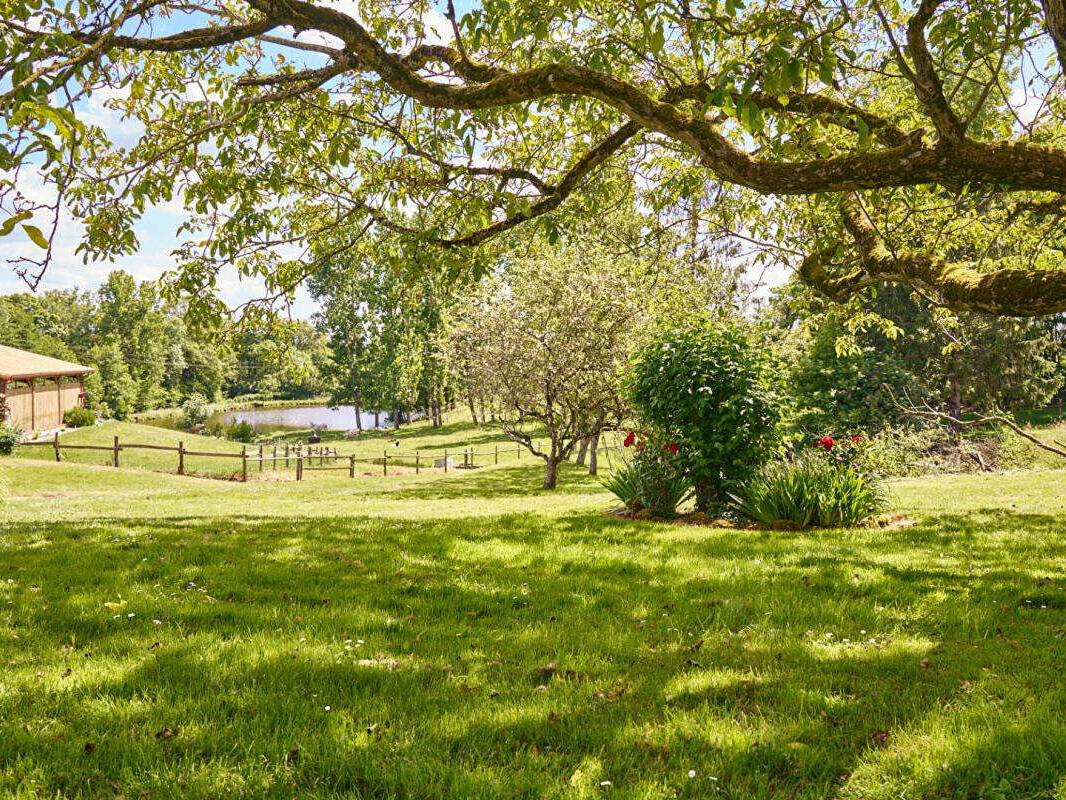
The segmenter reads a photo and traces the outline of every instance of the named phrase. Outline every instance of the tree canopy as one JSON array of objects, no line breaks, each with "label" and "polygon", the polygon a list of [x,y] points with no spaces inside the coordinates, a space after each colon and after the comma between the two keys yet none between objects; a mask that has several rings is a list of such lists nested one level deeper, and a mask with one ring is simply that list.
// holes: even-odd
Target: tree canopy
[{"label": "tree canopy", "polygon": [[[135,249],[134,223],[148,206],[178,198],[194,213],[182,229],[189,237],[173,287],[209,298],[220,265],[234,263],[280,295],[376,226],[447,248],[476,244],[531,220],[552,235],[560,208],[598,210],[612,203],[612,174],[634,175],[640,204],[668,225],[684,208],[700,210],[708,238],[738,237],[796,268],[801,279],[832,298],[844,298],[885,282],[904,283],[944,306],[1011,316],[1037,316],[1066,309],[1066,268],[1062,263],[1062,218],[1066,213],[1066,2],[1062,0],[843,0],[837,3],[775,0],[485,0],[459,15],[449,1],[442,16],[425,0],[322,4],[296,0],[84,0],[38,4],[2,0],[1,103],[7,123],[0,131],[0,164],[10,177],[0,190],[6,233],[21,225],[45,254],[17,265],[29,282],[39,279],[61,205],[86,222],[85,256],[106,257]],[[141,133],[133,145],[115,146],[84,111],[92,93]],[[42,176],[50,192],[28,191],[31,176]]]}]

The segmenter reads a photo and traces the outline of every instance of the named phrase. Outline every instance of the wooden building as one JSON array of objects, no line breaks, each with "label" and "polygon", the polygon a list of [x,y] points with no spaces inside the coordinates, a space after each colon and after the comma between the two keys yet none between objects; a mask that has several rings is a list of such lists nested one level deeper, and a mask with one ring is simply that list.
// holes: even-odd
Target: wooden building
[{"label": "wooden building", "polygon": [[92,368],[14,348],[0,345],[0,407],[5,408],[5,421],[20,427],[27,432],[37,432],[62,427],[65,412],[74,407],[85,405],[85,376],[93,372]]}]

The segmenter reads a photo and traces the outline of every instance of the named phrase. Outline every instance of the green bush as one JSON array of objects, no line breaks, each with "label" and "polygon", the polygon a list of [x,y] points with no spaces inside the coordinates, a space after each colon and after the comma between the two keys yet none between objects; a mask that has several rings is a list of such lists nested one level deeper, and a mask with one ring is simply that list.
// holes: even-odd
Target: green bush
[{"label": "green bush", "polygon": [[641,503],[654,517],[662,519],[673,519],[677,514],[677,508],[693,495],[692,485],[681,464],[680,459],[658,448],[648,447],[634,459],[638,472],[639,499]]},{"label": "green bush", "polygon": [[255,439],[256,433],[252,425],[246,421],[241,421],[226,427],[225,432],[227,438],[233,441],[244,443],[250,443]]},{"label": "green bush", "polygon": [[182,407],[182,420],[181,425],[184,430],[189,431],[204,425],[210,415],[210,408],[207,398],[199,394],[194,394],[187,398]]},{"label": "green bush", "polygon": [[74,407],[65,412],[63,419],[65,425],[74,428],[79,428],[94,425],[96,421],[96,416],[94,412],[86,408],[80,407]]},{"label": "green bush", "polygon": [[863,524],[887,508],[887,493],[880,479],[858,468],[831,458],[825,454],[805,453],[792,462],[775,462],[765,466],[745,484],[740,492],[732,496],[734,510],[745,518],[771,528],[851,527]]},{"label": "green bush", "polygon": [[0,422],[0,455],[8,455],[12,454],[22,439],[23,432],[20,427],[6,423]]},{"label": "green bush", "polygon": [[680,445],[680,461],[695,490],[697,508],[707,513],[726,504],[729,491],[734,491],[774,454],[779,411],[774,389],[771,349],[755,338],[749,325],[705,317],[690,317],[659,331],[636,355],[628,385],[630,399],[642,418],[659,430],[662,436]]}]

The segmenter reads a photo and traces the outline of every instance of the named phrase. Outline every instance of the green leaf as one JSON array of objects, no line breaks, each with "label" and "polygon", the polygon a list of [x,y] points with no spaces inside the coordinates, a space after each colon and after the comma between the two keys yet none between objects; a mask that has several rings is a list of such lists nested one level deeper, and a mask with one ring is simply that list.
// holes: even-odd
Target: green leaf
[{"label": "green leaf", "polygon": [[17,224],[32,217],[32,212],[24,211],[10,217],[0,224],[0,237],[9,235]]},{"label": "green leaf", "polygon": [[42,249],[48,249],[48,241],[40,229],[33,225],[23,224],[22,227],[25,232],[32,241]]},{"label": "green leaf", "polygon": [[649,43],[652,52],[657,53],[661,52],[665,44],[665,35],[663,29],[657,26],[651,32]]}]

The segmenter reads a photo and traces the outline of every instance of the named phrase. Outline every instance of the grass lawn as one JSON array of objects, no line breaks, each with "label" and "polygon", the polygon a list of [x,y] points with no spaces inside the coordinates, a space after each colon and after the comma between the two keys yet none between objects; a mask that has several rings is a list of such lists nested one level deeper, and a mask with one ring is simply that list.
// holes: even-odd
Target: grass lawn
[{"label": "grass lawn", "polygon": [[215,798],[221,797],[382,798],[391,797],[1066,798],[1066,470],[925,479],[894,483],[895,508],[914,517],[914,527],[801,534],[680,527],[616,519],[601,512],[612,503],[598,483],[570,467],[555,494],[538,489],[542,471],[533,461],[449,474],[345,477],[322,473],[303,483],[233,483],[20,458],[0,461],[6,483],[0,545],[0,797]]}]

